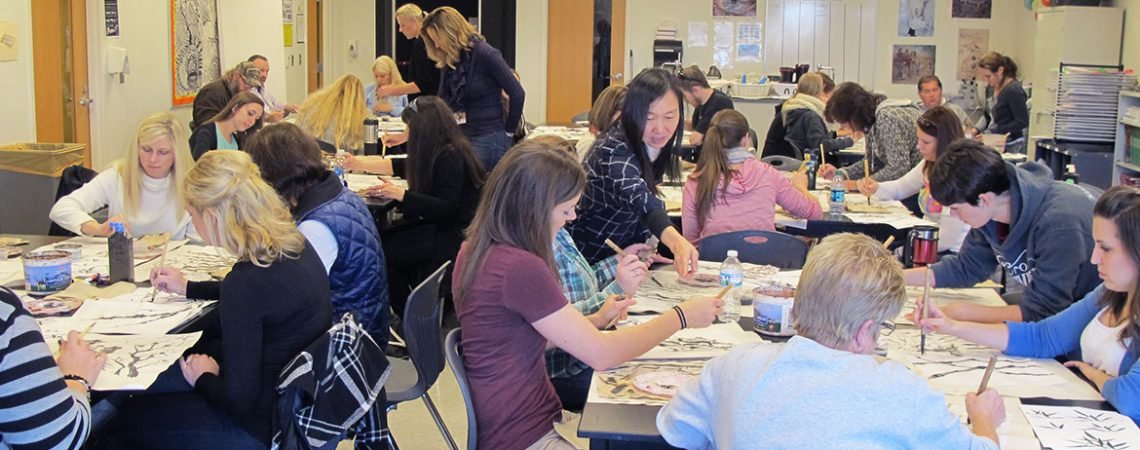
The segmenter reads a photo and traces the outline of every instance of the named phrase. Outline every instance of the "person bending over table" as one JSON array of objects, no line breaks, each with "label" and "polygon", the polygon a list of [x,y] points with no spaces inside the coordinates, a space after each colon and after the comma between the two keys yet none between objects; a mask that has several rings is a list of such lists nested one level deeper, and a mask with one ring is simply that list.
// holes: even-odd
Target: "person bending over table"
[{"label": "person bending over table", "polygon": [[[691,126],[692,130],[689,140],[690,145],[700,146],[704,140],[710,126],[712,118],[720,111],[734,109],[733,101],[728,95],[718,90],[712,89],[708,82],[706,77],[698,66],[694,65],[682,69],[677,76],[677,83],[683,94],[685,101],[694,107]],[[750,142],[745,148],[752,147]]]},{"label": "person bending over table", "polygon": [[1027,104],[1028,96],[1017,78],[1018,68],[1012,59],[999,53],[991,51],[984,54],[977,62],[977,71],[986,82],[986,107],[983,115],[968,134],[979,137],[982,132],[997,134],[1006,134],[1007,138],[1004,150],[1010,153],[1026,153],[1026,140],[1023,132],[1029,126],[1029,114]]},{"label": "person bending over table", "polygon": [[588,114],[589,130],[589,135],[577,141],[576,145],[576,153],[580,161],[584,161],[589,151],[592,147],[598,135],[610,129],[619,122],[628,89],[625,85],[612,85],[605,88],[599,95],[592,106]]},{"label": "person bending over table", "polygon": [[807,174],[797,171],[790,180],[782,172],[756,159],[755,155],[747,150],[750,140],[748,122],[742,114],[731,109],[716,113],[709,128],[696,170],[688,177],[683,190],[682,223],[685,238],[696,244],[706,236],[742,230],[775,230],[775,208],[778,204],[793,215],[811,220],[822,218],[822,211],[819,201],[807,188]]},{"label": "person bending over table", "polygon": [[964,137],[961,123],[954,112],[942,106],[935,106],[922,114],[917,121],[917,149],[922,159],[917,165],[901,178],[880,183],[871,178],[864,178],[856,181],[859,191],[866,196],[879,200],[902,200],[917,194],[919,207],[924,215],[924,219],[939,224],[938,252],[944,254],[958,252],[970,227],[944,210],[943,206],[931,197],[928,176],[938,156],[944,153],[951,143]]},{"label": "person bending over table", "polygon": [[247,151],[258,166],[264,179],[273,186],[290,210],[299,230],[315,249],[329,276],[334,322],[348,312],[352,312],[356,320],[383,349],[387,344],[389,332],[388,314],[389,300],[385,258],[373,217],[359,195],[345,188],[340,179],[325,167],[317,142],[293,124],[283,123],[262,128],[249,142]]},{"label": "person bending over table", "polygon": [[947,317],[933,302],[928,307],[928,316],[924,321],[911,315],[914,322],[929,330],[955,336],[1000,350],[1010,355],[1039,358],[1052,358],[1078,351],[1081,358],[1066,362],[1065,366],[1078,368],[1116,409],[1136,421],[1140,421],[1140,369],[1135,363],[1140,352],[1140,307],[1137,303],[1137,284],[1140,278],[1140,191],[1128,186],[1116,186],[1105,192],[1095,204],[1092,231],[1093,239],[1096,243],[1091,258],[1103,283],[1080,300],[1053,316],[1036,323],[981,323],[957,320]]},{"label": "person bending over table", "polygon": [[684,277],[695,273],[699,256],[695,247],[672,225],[662,200],[658,196],[658,182],[667,171],[675,179],[679,178],[676,151],[680,150],[684,118],[680,103],[682,95],[668,72],[661,69],[649,69],[641,73],[629,84],[620,122],[598,138],[583,164],[587,173],[587,183],[578,212],[581,217],[567,227],[588,262],[593,264],[615,254],[604,242],[609,238],[619,245],[626,246],[645,241],[651,234],[657,236],[673,253],[675,270]]},{"label": "person bending over table", "polygon": [[[525,145],[512,149],[491,174],[462,250],[457,259],[452,286],[462,333],[463,356],[476,414],[479,448],[512,450],[530,448],[574,448],[556,434],[553,424],[561,419],[561,405],[545,369],[543,351],[557,346],[597,370],[610,368],[644,353],[683,327],[704,327],[711,324],[724,301],[710,296],[690,299],[644,324],[603,334],[598,327],[567,302],[560,286],[552,248],[559,229],[575,217],[575,206],[587,181],[581,166],[568,152],[554,151],[542,145]],[[602,317],[607,323],[615,319],[634,301],[626,300]]]},{"label": "person bending over table", "polygon": [[364,100],[364,86],[360,79],[349,73],[337,79],[330,85],[309,95],[302,103],[295,122],[301,129],[320,140],[333,145],[337,149],[343,149],[352,153],[362,151],[365,138],[364,118],[372,116]]},{"label": "person bending over table", "polygon": [[827,119],[853,131],[852,139],[864,138],[867,152],[873,158],[868,162],[873,173],[865,174],[863,160],[838,170],[830,164],[820,166],[819,176],[830,180],[838,173],[849,181],[848,190],[858,189],[852,181],[868,176],[880,182],[898,179],[920,161],[921,157],[917,151],[914,124],[920,113],[917,107],[909,100],[888,100],[884,95],[871,93],[855,82],[845,82],[838,87],[828,101],[824,112]]},{"label": "person bending over table", "polygon": [[[56,202],[48,215],[53,222],[78,235],[105,237],[113,233],[110,222],[123,222],[131,233],[138,236],[160,233],[170,233],[172,239],[182,239],[188,236],[197,237],[186,212],[182,192],[182,181],[194,163],[187,145],[187,131],[180,121],[167,112],[150,114],[141,122],[125,158],[119,160],[92,180]],[[104,206],[108,207],[109,219],[102,224],[89,215]]]},{"label": "person bending over table", "polygon": [[966,395],[966,412],[972,424],[969,429],[947,408],[943,394],[933,390],[926,380],[899,363],[874,356],[879,336],[894,330],[890,321],[898,315],[906,300],[902,268],[893,254],[867,235],[842,233],[825,237],[809,254],[796,292],[792,315],[797,334],[785,344],[759,342],[742,345],[706,363],[698,379],[686,383],[657,414],[657,428],[670,445],[689,449],[718,448],[890,448],[995,449],[1000,445],[996,429],[1005,419],[1003,398],[993,389]]},{"label": "person bending over table", "polygon": [[824,117],[824,111],[829,97],[824,90],[823,74],[818,72],[804,74],[797,85],[797,94],[783,103],[780,114],[786,134],[785,139],[804,154],[820,155],[818,152],[822,145],[826,158],[832,160],[839,150],[853,146],[854,141],[850,136],[842,137],[833,137],[832,133],[827,127]]},{"label": "person bending over table", "polygon": [[[762,157],[775,156],[785,156],[797,159],[802,159],[802,152],[792,146],[788,139],[782,112],[787,100],[774,106],[774,115],[763,143]],[[836,87],[832,78],[824,72],[811,72],[819,76],[822,84],[818,98],[825,106],[829,100]],[[836,133],[828,132],[826,137],[830,138],[835,137]],[[826,111],[824,106],[820,111]]]},{"label": "person bending over table", "polygon": [[260,121],[264,112],[263,100],[251,91],[245,91],[234,96],[219,113],[200,125],[194,130],[189,142],[193,159],[198,160],[205,153],[211,150],[238,150],[242,148],[242,140],[248,136],[242,134],[250,129]]},{"label": "person bending over table", "polygon": [[17,295],[6,288],[0,286],[0,401],[5,411],[0,417],[0,448],[82,449],[91,427],[90,388],[96,381],[106,361],[106,355],[95,351],[73,330],[61,344],[58,358],[54,360],[37,323],[25,309]]},{"label": "person bending over table", "polygon": [[407,39],[411,40],[411,54],[408,69],[409,78],[408,83],[401,85],[389,85],[381,86],[376,90],[381,97],[388,97],[400,95],[407,95],[410,101],[422,95],[437,95],[439,90],[439,81],[440,71],[429,57],[421,35],[422,27],[425,13],[415,3],[408,3],[399,7],[395,12],[396,20],[400,33]]},{"label": "person bending over table", "polygon": [[[978,142],[964,139],[952,144],[938,157],[928,175],[932,198],[949,209],[949,214],[972,227],[957,255],[949,255],[930,267],[934,286],[948,288],[970,287],[988,278],[999,265],[1007,272],[1008,278],[1026,286],[1021,296],[1006,294],[1008,306],[996,307],[956,303],[943,306],[943,312],[952,319],[989,323],[1039,321],[1064,310],[1076,299],[1081,298],[1097,285],[1096,267],[1088,260],[1093,248],[1091,233],[1094,198],[1081,187],[1053,180],[1050,170],[1039,163],[1031,162],[1015,165],[1004,161],[996,151]],[[924,285],[924,268],[913,268],[906,271],[907,284]]]},{"label": "person bending over table", "polygon": [[474,215],[486,171],[476,156],[470,143],[454,120],[451,111],[438,96],[421,96],[409,104],[402,117],[408,128],[408,157],[404,159],[389,159],[378,157],[348,157],[344,164],[347,169],[402,177],[408,180],[408,190],[387,181],[371,188],[363,194],[397,201],[405,219],[385,231],[383,242],[385,256],[387,260],[390,300],[395,312],[401,316],[412,287],[445,262],[453,260],[463,240],[463,232]]},{"label": "person bending over table", "polygon": [[[441,71],[438,95],[452,110],[486,170],[490,171],[511,145],[511,141],[522,119],[525,91],[498,50],[491,46],[459,12],[451,7],[444,6],[434,10],[423,19],[421,35],[428,55]],[[509,105],[504,116],[501,92],[509,96]]]},{"label": "person bending over table", "polygon": [[243,152],[211,152],[202,157],[185,179],[187,208],[206,242],[239,256],[230,273],[220,282],[188,282],[179,270],[169,266],[152,269],[151,283],[163,292],[173,292],[194,299],[217,299],[220,319],[220,351],[186,356],[164,373],[145,393],[128,399],[108,427],[105,438],[109,448],[268,449],[278,378],[285,365],[327,330],[332,320],[329,282],[319,255],[295,226],[288,209],[272,188],[264,180],[249,155]]}]

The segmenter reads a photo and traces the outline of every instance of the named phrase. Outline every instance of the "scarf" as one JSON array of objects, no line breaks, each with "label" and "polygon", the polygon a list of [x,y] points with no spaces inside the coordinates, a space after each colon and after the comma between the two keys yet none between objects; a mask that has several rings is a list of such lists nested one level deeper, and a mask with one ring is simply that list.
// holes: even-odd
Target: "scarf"
[{"label": "scarf", "polygon": [[756,155],[741,147],[734,147],[725,150],[727,159],[730,165],[740,164],[751,158],[754,159]]}]

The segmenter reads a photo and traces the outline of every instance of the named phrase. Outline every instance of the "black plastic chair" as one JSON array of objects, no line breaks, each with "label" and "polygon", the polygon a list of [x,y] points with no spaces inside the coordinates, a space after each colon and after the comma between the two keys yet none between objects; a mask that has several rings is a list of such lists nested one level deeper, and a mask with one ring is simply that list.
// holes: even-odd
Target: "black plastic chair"
[{"label": "black plastic chair", "polygon": [[786,156],[778,155],[774,155],[772,156],[767,156],[761,159],[761,161],[770,165],[780,171],[787,172],[794,172],[798,170],[802,164],[802,162]]},{"label": "black plastic chair", "polygon": [[457,381],[459,389],[462,395],[466,409],[468,427],[466,448],[472,450],[477,448],[477,433],[475,412],[470,388],[462,355],[461,332],[460,327],[449,332],[445,340],[445,354],[448,365],[451,369]]},{"label": "black plastic chair", "polygon": [[337,149],[335,145],[331,143],[318,139],[316,140],[319,149],[326,153],[335,154],[337,153]]},{"label": "black plastic chair", "polygon": [[[55,198],[55,202],[68,195],[96,177],[98,172],[80,165],[76,165],[65,168],[61,175]],[[48,236],[75,236],[77,235],[52,222],[48,232]]]},{"label": "black plastic chair", "polygon": [[720,262],[726,258],[728,250],[737,250],[740,262],[763,265],[773,265],[785,270],[794,270],[802,268],[808,254],[808,245],[798,237],[774,231],[747,230],[713,235],[701,239],[699,249],[700,258],[707,261]]},{"label": "black plastic chair", "polygon": [[[434,385],[443,369],[445,359],[441,333],[442,298],[440,294],[440,284],[450,262],[446,262],[414,289],[409,296],[403,319],[403,336],[411,360],[389,357],[389,361],[392,365],[392,374],[385,386],[387,393],[387,408],[390,412],[397,404],[418,398],[422,398],[428,410],[451,450],[459,450],[427,391]],[[398,448],[390,432],[389,436],[391,448]]]},{"label": "black plastic chair", "polygon": [[572,123],[576,124],[588,122],[589,118],[589,111],[584,111],[586,112],[582,112],[575,114],[572,118]]}]

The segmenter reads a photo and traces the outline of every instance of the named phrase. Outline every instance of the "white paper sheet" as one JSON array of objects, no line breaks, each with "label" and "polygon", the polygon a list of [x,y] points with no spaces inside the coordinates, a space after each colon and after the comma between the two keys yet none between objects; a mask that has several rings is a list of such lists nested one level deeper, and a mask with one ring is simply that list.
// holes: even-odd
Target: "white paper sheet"
[{"label": "white paper sheet", "polygon": [[688,22],[688,28],[686,44],[689,48],[708,47],[708,23],[701,21]]},{"label": "white paper sheet", "polygon": [[759,337],[755,333],[744,331],[736,322],[730,323],[715,324],[705,328],[695,329],[691,328],[680,330],[652,349],[634,359],[641,360],[666,359],[707,359],[721,355],[727,352],[737,345],[758,341]]},{"label": "white paper sheet", "polygon": [[[1006,419],[997,429],[1001,449],[1039,449],[1040,445],[1035,435],[1032,427],[1021,411],[1021,402],[1017,397],[1003,397],[1006,415]],[[946,396],[947,405],[951,412],[958,416],[963,424],[967,424],[967,418],[964,396]]]},{"label": "white paper sheet", "polygon": [[74,329],[81,330],[91,323],[95,323],[89,332],[107,334],[125,334],[158,335],[167,333],[190,320],[199,316],[205,308],[215,302],[209,301],[201,301],[171,304],[140,302],[121,302],[104,300],[86,302],[69,318],[63,319],[49,318],[41,319],[40,324],[45,331],[51,329],[55,335],[66,335],[67,330]]},{"label": "white paper sheet", "polygon": [[757,44],[761,43],[762,35],[762,23],[747,23],[741,22],[736,24],[736,36],[737,44]]},{"label": "white paper sheet", "polygon": [[[162,264],[181,269],[188,280],[195,281],[205,281],[214,278],[211,274],[221,271],[227,271],[236,262],[237,258],[219,247],[197,246],[185,246],[169,251]],[[149,279],[150,270],[158,265],[160,258],[156,258],[136,266],[135,279],[140,281]]]},{"label": "white paper sheet", "polygon": [[[664,405],[671,398],[676,389],[685,383],[694,381],[699,375],[706,361],[702,360],[687,360],[683,361],[633,361],[609,370],[595,372],[587,399],[588,403]],[[662,389],[672,392],[665,395],[657,395]]]},{"label": "white paper sheet", "polygon": [[[95,350],[107,354],[107,362],[92,388],[97,391],[134,390],[144,390],[152,384],[160,374],[173,364],[185,351],[196,343],[201,336],[201,331],[196,333],[165,335],[104,335],[91,333],[84,338]],[[58,347],[58,341],[48,341],[54,353]]]},{"label": "white paper sheet", "polygon": [[734,29],[733,22],[716,21],[714,24],[714,46],[720,48],[731,48],[734,44]]},{"label": "white paper sheet", "polygon": [[1140,429],[1131,419],[1116,412],[1098,410],[1080,407],[1071,407],[1028,405],[1022,404],[1021,410],[1040,440],[1043,446],[1055,450],[1080,449],[1134,449],[1140,447]]}]

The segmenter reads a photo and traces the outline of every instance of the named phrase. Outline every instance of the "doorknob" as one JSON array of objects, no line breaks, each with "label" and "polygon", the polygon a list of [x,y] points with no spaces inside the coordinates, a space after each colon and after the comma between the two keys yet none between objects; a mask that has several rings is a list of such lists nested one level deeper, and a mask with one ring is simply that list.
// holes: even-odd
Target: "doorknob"
[{"label": "doorknob", "polygon": [[88,89],[84,87],[82,97],[76,102],[82,106],[87,106],[93,103],[95,101],[89,97]]}]

